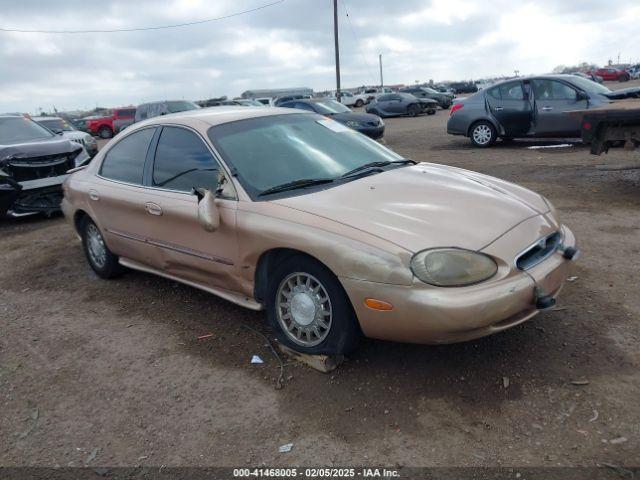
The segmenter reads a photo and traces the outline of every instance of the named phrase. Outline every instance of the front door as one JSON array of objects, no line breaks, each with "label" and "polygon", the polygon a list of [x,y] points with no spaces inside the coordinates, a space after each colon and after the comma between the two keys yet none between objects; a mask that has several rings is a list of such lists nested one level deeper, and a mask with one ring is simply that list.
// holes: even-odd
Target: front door
[{"label": "front door", "polygon": [[488,89],[485,97],[491,113],[503,127],[506,137],[519,137],[527,135],[531,128],[533,116],[533,112],[530,100],[524,91],[521,81],[511,81]]},{"label": "front door", "polygon": [[565,113],[568,111],[588,108],[587,100],[579,99],[577,90],[568,84],[557,80],[544,79],[535,79],[531,81],[533,88],[535,111],[536,116],[534,126],[536,136],[563,137],[581,137],[580,117]]},{"label": "front door", "polygon": [[214,232],[207,232],[200,225],[197,218],[198,198],[192,192],[194,188],[205,188],[215,193],[217,186],[218,174],[221,167],[200,135],[194,131],[184,127],[164,126],[159,137],[148,184],[151,200],[158,210],[154,224],[149,233],[149,242],[161,249],[161,271],[203,285],[234,291],[242,290],[236,280],[238,245],[236,233],[236,217],[237,203],[234,192],[224,193],[229,198],[219,198],[216,202],[220,212],[220,227]]}]

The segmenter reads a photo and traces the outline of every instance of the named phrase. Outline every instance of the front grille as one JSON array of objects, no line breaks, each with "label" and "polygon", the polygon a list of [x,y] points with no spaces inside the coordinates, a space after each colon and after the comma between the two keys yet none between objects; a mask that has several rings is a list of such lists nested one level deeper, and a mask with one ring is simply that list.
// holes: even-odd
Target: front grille
[{"label": "front grille", "polygon": [[543,238],[519,255],[516,260],[516,265],[518,269],[525,270],[531,268],[544,260],[557,250],[561,243],[562,239],[561,233],[557,231]]},{"label": "front grille", "polygon": [[84,139],[72,139],[72,141],[80,144],[84,146],[85,144],[85,143]]},{"label": "front grille", "polygon": [[5,170],[15,181],[20,182],[64,175],[69,170],[75,167],[75,152],[70,154],[52,155],[26,159],[16,159],[10,160],[4,168]]}]

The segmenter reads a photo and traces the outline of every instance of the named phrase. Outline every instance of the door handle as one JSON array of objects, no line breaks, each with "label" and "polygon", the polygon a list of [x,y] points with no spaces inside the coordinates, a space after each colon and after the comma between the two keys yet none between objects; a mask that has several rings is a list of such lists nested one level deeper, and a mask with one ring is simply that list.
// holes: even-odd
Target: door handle
[{"label": "door handle", "polygon": [[498,111],[502,111],[503,109],[503,107],[501,106],[495,107],[495,110]]},{"label": "door handle", "polygon": [[163,212],[161,207],[160,206],[156,204],[151,202],[147,202],[145,205],[145,208],[149,214],[159,216],[161,216]]},{"label": "door handle", "polygon": [[549,106],[543,106],[541,110],[545,112],[552,111],[553,109],[553,107]]},{"label": "door handle", "polygon": [[100,197],[99,194],[96,190],[92,189],[90,189],[89,192],[89,198],[94,201],[98,201]]}]

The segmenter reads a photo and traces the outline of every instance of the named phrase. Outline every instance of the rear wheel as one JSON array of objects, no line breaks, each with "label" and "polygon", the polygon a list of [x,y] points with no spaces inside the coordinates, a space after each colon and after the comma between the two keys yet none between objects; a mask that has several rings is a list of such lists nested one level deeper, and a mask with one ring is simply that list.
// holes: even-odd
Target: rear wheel
[{"label": "rear wheel", "polygon": [[276,267],[269,281],[267,299],[267,318],[279,341],[292,349],[309,354],[345,354],[355,349],[361,335],[359,326],[349,300],[338,280],[326,267],[314,260],[302,255],[296,255],[285,260]]},{"label": "rear wheel", "polygon": [[364,101],[362,99],[358,99],[355,103],[355,106],[359,108],[363,106],[364,105]]},{"label": "rear wheel", "polygon": [[113,131],[107,126],[103,126],[98,130],[98,134],[101,138],[106,139],[110,139],[113,135]]},{"label": "rear wheel", "polygon": [[421,109],[419,105],[415,104],[410,104],[407,108],[407,113],[409,116],[416,117],[421,113]]},{"label": "rear wheel", "polygon": [[491,146],[495,142],[497,135],[496,130],[490,122],[486,121],[479,121],[471,127],[469,136],[473,144],[478,147],[482,147],[482,148]]},{"label": "rear wheel", "polygon": [[87,260],[89,264],[96,274],[102,278],[107,279],[116,277],[123,272],[123,268],[118,261],[118,257],[109,250],[98,227],[89,217],[85,217],[82,221],[80,228],[83,247]]}]

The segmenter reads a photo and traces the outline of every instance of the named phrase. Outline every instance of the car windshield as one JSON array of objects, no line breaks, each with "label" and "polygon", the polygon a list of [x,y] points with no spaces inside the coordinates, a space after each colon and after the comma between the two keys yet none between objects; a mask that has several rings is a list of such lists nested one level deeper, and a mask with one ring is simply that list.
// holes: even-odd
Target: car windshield
[{"label": "car windshield", "polygon": [[440,93],[435,90],[431,88],[427,87],[422,87],[422,90],[428,93],[434,94]]},{"label": "car windshield", "polygon": [[200,107],[196,104],[192,102],[188,101],[171,101],[167,103],[167,110],[171,113],[181,112],[190,110],[199,109]]},{"label": "car windshield", "polygon": [[[402,160],[401,156],[372,140],[331,119],[311,113],[303,113],[261,117],[237,121],[211,127],[208,132],[209,137],[229,167],[234,170],[243,186],[252,198],[256,199],[260,193],[272,187],[303,179],[336,179],[360,166],[373,162],[390,162]],[[286,193],[292,195],[304,190]]]},{"label": "car windshield", "polygon": [[45,120],[35,120],[40,124],[53,131],[71,131],[76,130],[72,126],[62,119],[49,119]]},{"label": "car windshield", "polygon": [[336,101],[332,100],[323,100],[315,102],[316,110],[318,113],[323,114],[349,113],[352,111],[349,108]]},{"label": "car windshield", "polygon": [[584,78],[579,76],[574,76],[574,78],[571,78],[571,82],[578,87],[588,93],[605,95],[613,92],[610,89],[604,86],[589,79]]},{"label": "car windshield", "polygon": [[7,145],[38,140],[47,139],[54,136],[51,132],[34,121],[24,117],[10,117],[0,118],[0,144]]}]

